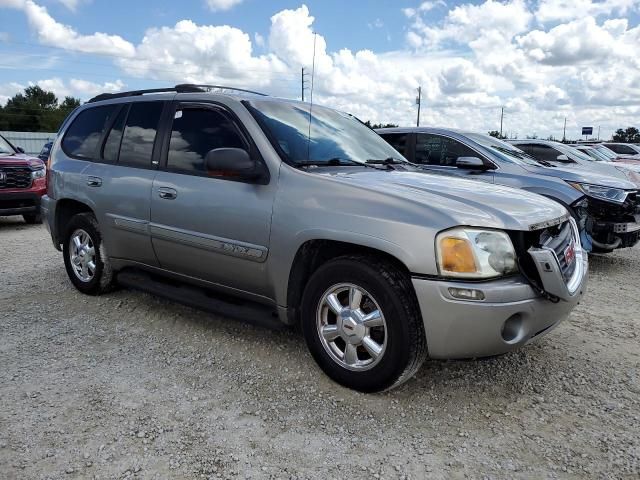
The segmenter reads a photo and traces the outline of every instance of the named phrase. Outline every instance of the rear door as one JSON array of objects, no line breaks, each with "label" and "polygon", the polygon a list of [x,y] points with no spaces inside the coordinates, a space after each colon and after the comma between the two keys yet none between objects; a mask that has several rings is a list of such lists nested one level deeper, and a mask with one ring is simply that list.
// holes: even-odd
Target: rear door
[{"label": "rear door", "polygon": [[146,265],[157,266],[158,262],[153,250],[149,233],[150,203],[152,183],[156,174],[157,159],[154,164],[154,156],[160,155],[157,144],[157,129],[166,101],[141,101],[119,105],[117,113],[106,130],[97,154],[97,158],[83,173],[91,196],[94,200],[99,221],[110,257],[132,260]]},{"label": "rear door", "polygon": [[252,157],[261,161],[259,152],[231,111],[216,103],[176,103],[163,154],[162,167],[154,181],[151,202],[151,233],[154,248],[162,268],[234,289],[261,295],[268,295],[265,261],[268,254],[272,209],[277,182],[273,176],[267,185],[237,181],[221,172],[214,174],[206,171],[205,158],[208,151],[218,148],[244,148]]},{"label": "rear door", "polygon": [[456,139],[442,135],[426,133],[416,133],[415,142],[415,147],[414,162],[426,166],[429,170],[438,171],[446,174],[493,182],[494,178],[493,170],[480,170],[464,169],[456,167],[456,162],[459,157],[476,157],[482,159],[487,165],[494,166],[479,153]]}]

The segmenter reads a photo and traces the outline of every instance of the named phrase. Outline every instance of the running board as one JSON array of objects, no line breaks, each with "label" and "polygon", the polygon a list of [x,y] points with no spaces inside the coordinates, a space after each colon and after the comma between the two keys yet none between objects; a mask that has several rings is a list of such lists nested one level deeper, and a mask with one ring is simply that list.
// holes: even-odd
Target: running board
[{"label": "running board", "polygon": [[187,306],[203,310],[226,317],[245,322],[257,326],[274,330],[282,330],[288,328],[278,319],[276,310],[271,307],[221,294],[202,288],[166,279],[158,275],[153,275],[140,270],[127,269],[117,273],[117,283],[132,289],[143,291],[152,295],[165,298]]}]

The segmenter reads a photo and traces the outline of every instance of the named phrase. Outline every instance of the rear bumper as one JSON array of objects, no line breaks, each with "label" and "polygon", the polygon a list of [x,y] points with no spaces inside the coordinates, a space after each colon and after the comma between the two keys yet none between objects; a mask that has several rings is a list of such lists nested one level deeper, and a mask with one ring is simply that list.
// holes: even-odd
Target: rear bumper
[{"label": "rear bumper", "polygon": [[44,192],[45,191],[31,190],[20,192],[13,191],[9,192],[4,192],[0,190],[0,216],[4,216],[30,214],[36,214],[40,212],[40,199]]},{"label": "rear bumper", "polygon": [[[477,283],[434,280],[413,277],[412,281],[421,309],[430,357],[442,359],[456,359],[492,356],[515,350],[554,328],[563,321],[578,303],[586,289],[588,264],[585,256],[578,289],[564,300],[560,299],[555,303],[538,295],[523,277],[516,277]],[[459,300],[451,295],[450,288],[482,290],[484,301]]]}]

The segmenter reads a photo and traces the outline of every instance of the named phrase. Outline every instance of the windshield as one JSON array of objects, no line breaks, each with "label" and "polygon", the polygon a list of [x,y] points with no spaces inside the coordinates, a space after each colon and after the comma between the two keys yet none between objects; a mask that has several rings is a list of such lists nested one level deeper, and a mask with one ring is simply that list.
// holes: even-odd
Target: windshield
[{"label": "windshield", "polygon": [[404,157],[373,131],[352,116],[327,108],[313,105],[310,124],[309,104],[257,100],[246,103],[276,148],[288,163],[296,165],[313,164],[324,165],[346,165],[376,160],[383,161],[389,159],[407,162]]},{"label": "windshield", "polygon": [[521,150],[507,143],[493,137],[475,133],[464,133],[465,136],[485,147],[491,150],[503,160],[512,163],[516,163],[521,165],[540,166],[543,164]]},{"label": "windshield", "polygon": [[598,145],[600,146],[594,146],[593,148],[597,150],[599,152],[604,155],[608,158],[614,161],[617,157],[617,155],[612,151],[606,147],[602,146]]},{"label": "windshield", "polygon": [[16,153],[15,149],[13,148],[9,142],[4,139],[4,137],[0,136],[0,154],[9,154],[11,155]]},{"label": "windshield", "polygon": [[564,150],[566,150],[568,155],[571,155],[585,161],[593,162],[595,160],[592,158],[586,153],[574,147],[568,146],[564,146]]},{"label": "windshield", "polygon": [[585,153],[590,156],[597,161],[608,162],[612,160],[609,158],[603,153],[594,148],[588,148],[584,150],[580,149],[581,152]]}]

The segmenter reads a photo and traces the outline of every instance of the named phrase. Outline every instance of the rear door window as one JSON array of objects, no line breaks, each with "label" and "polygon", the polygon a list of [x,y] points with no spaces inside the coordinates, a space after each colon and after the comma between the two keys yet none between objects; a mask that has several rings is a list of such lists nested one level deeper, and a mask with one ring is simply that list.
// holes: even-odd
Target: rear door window
[{"label": "rear door window", "polygon": [[165,102],[157,101],[155,102],[136,102],[131,104],[122,137],[118,163],[122,165],[141,168],[150,168],[154,145],[158,126]]},{"label": "rear door window", "polygon": [[102,155],[102,160],[107,163],[117,163],[125,122],[129,108],[129,105],[124,105],[107,136],[104,145]]},{"label": "rear door window", "polygon": [[558,156],[562,154],[562,153],[555,149],[547,145],[537,144],[532,144],[528,153],[536,159],[551,162],[556,162]]},{"label": "rear door window", "polygon": [[167,161],[167,169],[181,173],[201,175],[206,174],[205,157],[210,150],[221,148],[240,148],[249,150],[242,136],[230,118],[221,111],[213,108],[197,107],[190,107],[177,110],[173,121]]},{"label": "rear door window", "polygon": [[107,105],[87,109],[81,112],[74,120],[67,130],[62,141],[62,149],[68,156],[90,160],[98,157],[98,147],[103,134],[105,130],[118,110],[118,105]]}]

